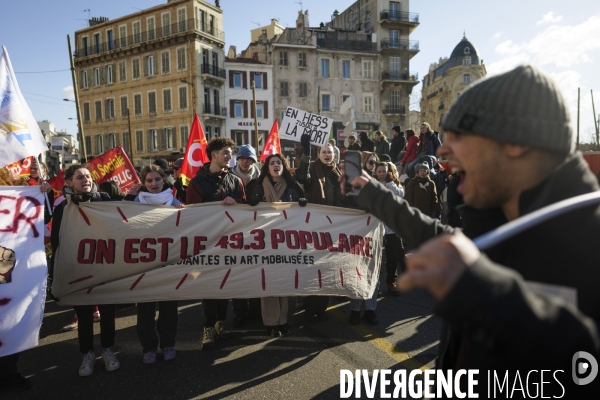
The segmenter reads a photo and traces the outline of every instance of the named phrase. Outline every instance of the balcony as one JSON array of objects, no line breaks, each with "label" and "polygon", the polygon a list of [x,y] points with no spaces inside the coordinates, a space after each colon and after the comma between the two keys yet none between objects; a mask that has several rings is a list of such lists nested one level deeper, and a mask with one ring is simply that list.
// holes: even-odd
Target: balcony
[{"label": "balcony", "polygon": [[217,66],[205,63],[201,65],[201,75],[202,79],[206,81],[210,81],[213,83],[221,85],[225,82],[226,78],[226,70]]},{"label": "balcony", "polygon": [[203,114],[209,116],[213,116],[219,118],[225,119],[227,115],[227,108],[225,107],[221,107],[217,104],[218,105],[208,104],[204,104],[203,109]]},{"label": "balcony", "polygon": [[401,81],[405,81],[417,83],[418,81],[418,73],[412,72],[387,71],[382,71],[382,80]]},{"label": "balcony", "polygon": [[321,35],[325,37],[317,37],[317,48],[327,49],[370,52],[377,52],[377,44],[372,41],[370,35],[352,32],[327,32]]},{"label": "balcony", "polygon": [[385,115],[406,115],[405,105],[388,105],[383,109],[382,113]]},{"label": "balcony", "polygon": [[419,14],[415,13],[405,12],[397,10],[384,10],[380,12],[380,22],[383,23],[404,25],[409,28],[409,33],[413,31],[419,24]]},{"label": "balcony", "polygon": [[[177,35],[193,32],[198,32],[204,35],[208,38],[212,38],[224,43],[224,32],[213,28],[205,29],[203,25],[196,19],[190,19],[185,21],[181,21],[177,23],[143,32],[135,33],[129,36],[101,43],[97,43],[88,47],[78,47],[73,54],[75,59],[96,55],[144,44],[158,40],[173,37]],[[83,34],[78,34],[76,43],[80,44]]]},{"label": "balcony", "polygon": [[444,104],[440,104],[438,108],[438,110],[443,110],[444,108]]},{"label": "balcony", "polygon": [[433,92],[428,95],[427,96],[427,100],[431,99],[432,98],[433,98],[443,91],[443,88],[439,88],[439,89]]},{"label": "balcony", "polygon": [[415,54],[419,52],[419,41],[403,39],[391,38],[385,38],[380,41],[381,46],[381,50],[401,50],[408,51]]}]

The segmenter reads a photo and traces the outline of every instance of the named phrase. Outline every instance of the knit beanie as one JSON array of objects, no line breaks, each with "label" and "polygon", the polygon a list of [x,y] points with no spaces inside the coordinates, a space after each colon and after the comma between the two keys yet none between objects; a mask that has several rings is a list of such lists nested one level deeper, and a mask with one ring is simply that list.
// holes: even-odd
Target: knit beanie
[{"label": "knit beanie", "polygon": [[420,170],[425,169],[428,174],[430,173],[430,171],[429,166],[427,162],[423,162],[422,164],[419,164],[416,170],[417,174]]},{"label": "knit beanie", "polygon": [[564,154],[572,153],[574,149],[573,136],[569,114],[565,100],[553,79],[534,66],[525,64],[505,73],[482,80],[472,85],[460,95],[442,122],[442,130],[481,136],[503,143],[527,146]]},{"label": "knit beanie", "polygon": [[257,158],[256,153],[254,149],[251,145],[243,145],[238,148],[237,158],[241,157],[245,157],[250,158],[255,162],[257,162]]},{"label": "knit beanie", "polygon": [[399,134],[401,133],[401,129],[400,126],[394,126],[393,125],[392,130],[398,133]]}]

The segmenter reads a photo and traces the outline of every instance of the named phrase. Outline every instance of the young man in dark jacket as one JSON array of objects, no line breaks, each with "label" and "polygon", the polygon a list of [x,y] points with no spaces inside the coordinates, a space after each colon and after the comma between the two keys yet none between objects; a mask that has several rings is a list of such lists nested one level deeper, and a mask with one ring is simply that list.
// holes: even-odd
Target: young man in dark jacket
[{"label": "young man in dark jacket", "polygon": [[544,395],[569,398],[588,393],[600,380],[585,385],[573,383],[582,369],[582,358],[592,370],[600,358],[597,326],[600,321],[600,269],[596,267],[600,254],[597,238],[600,231],[600,206],[594,204],[567,212],[515,234],[481,253],[470,240],[525,215],[562,200],[599,190],[598,183],[580,154],[573,152],[573,135],[566,103],[552,79],[531,65],[523,65],[509,72],[483,80],[463,92],[446,116],[442,128],[448,133],[438,152],[460,176],[458,188],[466,204],[461,210],[464,234],[407,206],[406,202],[392,195],[377,183],[360,176],[352,183],[363,187],[358,197],[358,204],[382,220],[411,245],[424,245],[407,260],[408,272],[397,281],[403,290],[424,286],[438,299],[436,312],[444,322],[437,367],[442,370],[479,369],[479,396],[487,394],[488,373],[493,370],[503,380],[507,373],[509,382],[515,382],[517,370],[530,392],[537,389],[527,374],[532,371],[550,370],[544,381]]},{"label": "young man in dark jacket", "polygon": [[401,131],[400,126],[394,126],[392,129],[392,138],[389,155],[393,163],[399,162],[401,152],[403,152],[406,146],[406,139],[403,132]]},{"label": "young man in dark jacket", "polygon": [[[202,166],[198,173],[191,181],[187,191],[187,204],[205,203],[218,201],[225,205],[230,205],[246,202],[246,196],[243,184],[240,178],[233,174],[228,167],[235,144],[230,138],[216,137],[209,142],[206,149],[207,154],[211,162]],[[228,338],[224,323],[226,316],[229,299],[203,299],[202,303],[204,314],[204,333],[201,341],[203,349],[211,349],[214,345],[215,336],[224,339]]]}]

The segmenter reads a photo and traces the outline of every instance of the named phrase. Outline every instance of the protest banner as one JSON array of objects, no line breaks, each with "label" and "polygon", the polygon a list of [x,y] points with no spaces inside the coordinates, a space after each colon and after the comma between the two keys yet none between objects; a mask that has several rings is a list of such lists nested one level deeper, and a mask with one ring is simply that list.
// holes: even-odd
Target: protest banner
[{"label": "protest banner", "polygon": [[332,118],[326,117],[311,113],[292,107],[287,107],[279,132],[281,139],[288,139],[293,141],[300,142],[303,134],[310,134],[311,138],[311,144],[321,146],[327,144],[333,122]]},{"label": "protest banner", "polygon": [[47,267],[44,249],[44,196],[36,186],[24,187],[0,186],[0,345],[0,357],[16,353],[34,347],[38,344],[39,330],[42,322],[46,290]]},{"label": "protest banner", "polygon": [[139,184],[140,180],[135,170],[128,157],[121,146],[118,146],[98,156],[97,156],[86,164],[93,180],[98,184],[102,183],[109,180],[114,180],[119,186],[124,193],[135,184]]},{"label": "protest banner", "polygon": [[30,156],[11,164],[7,165],[6,168],[11,172],[14,177],[29,177],[31,168],[34,159]]},{"label": "protest banner", "polygon": [[70,223],[61,227],[60,244],[56,256],[52,293],[62,305],[105,304],[205,298],[222,299],[301,295],[334,295],[365,299],[370,298],[378,280],[382,249],[383,225],[376,219],[363,211],[310,204],[303,208],[294,203],[261,203],[254,207],[247,205],[224,206],[218,203],[189,205],[182,209],[129,202],[98,202],[67,206],[62,217]]}]

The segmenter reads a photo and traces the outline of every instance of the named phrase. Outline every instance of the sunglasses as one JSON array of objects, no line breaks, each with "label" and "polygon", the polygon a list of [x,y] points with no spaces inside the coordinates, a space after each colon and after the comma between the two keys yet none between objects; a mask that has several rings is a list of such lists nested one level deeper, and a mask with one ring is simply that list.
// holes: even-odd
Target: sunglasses
[{"label": "sunglasses", "polygon": [[371,160],[367,162],[369,163],[367,164],[371,165],[375,165],[377,163],[373,160]]}]

